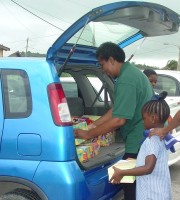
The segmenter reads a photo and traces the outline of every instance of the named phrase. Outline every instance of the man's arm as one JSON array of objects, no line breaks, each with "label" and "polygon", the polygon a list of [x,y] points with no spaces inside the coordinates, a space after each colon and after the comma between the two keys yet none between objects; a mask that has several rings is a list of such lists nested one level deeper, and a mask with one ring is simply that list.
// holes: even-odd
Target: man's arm
[{"label": "man's arm", "polygon": [[162,139],[171,131],[175,128],[179,126],[180,126],[180,109],[175,115],[172,120],[166,127],[162,128],[158,128],[152,129],[152,131],[150,133],[150,137],[153,135],[161,136],[159,137]]},{"label": "man's arm", "polygon": [[111,183],[115,184],[119,184],[121,180],[124,176],[141,176],[149,174],[151,174],[155,166],[156,162],[157,159],[156,159],[155,155],[152,154],[152,155],[147,156],[145,160],[145,165],[143,166],[136,167],[132,169],[122,170],[119,169],[115,167],[113,167],[114,169],[114,173],[110,180]]},{"label": "man's arm", "polygon": [[92,123],[96,126],[98,126],[111,119],[112,117],[112,107],[110,110],[105,113],[105,114],[95,121]]},{"label": "man's arm", "polygon": [[97,136],[105,134],[118,128],[122,126],[126,123],[126,119],[116,118],[112,118],[97,126],[95,128],[88,130],[90,131],[79,130],[81,129],[75,130],[74,129],[75,137],[85,139],[90,139]]}]

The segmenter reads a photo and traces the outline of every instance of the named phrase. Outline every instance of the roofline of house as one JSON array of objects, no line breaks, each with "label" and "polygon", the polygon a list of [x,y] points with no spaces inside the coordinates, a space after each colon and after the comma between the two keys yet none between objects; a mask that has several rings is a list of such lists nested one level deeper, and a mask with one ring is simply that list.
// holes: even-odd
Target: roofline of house
[{"label": "roofline of house", "polygon": [[0,49],[7,51],[10,51],[10,48],[6,47],[2,45],[0,45]]}]

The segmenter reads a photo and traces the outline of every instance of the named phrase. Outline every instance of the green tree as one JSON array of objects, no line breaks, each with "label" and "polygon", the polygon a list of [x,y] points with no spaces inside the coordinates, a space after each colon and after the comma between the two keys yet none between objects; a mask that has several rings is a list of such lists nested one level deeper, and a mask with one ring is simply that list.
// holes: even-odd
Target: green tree
[{"label": "green tree", "polygon": [[176,60],[169,60],[166,65],[163,69],[168,70],[177,70],[177,64],[178,64]]},{"label": "green tree", "polygon": [[46,57],[46,54],[41,54],[37,52],[37,53],[32,52],[28,51],[26,55],[26,52],[20,52],[21,56],[24,57]]},{"label": "green tree", "polygon": [[143,64],[137,64],[133,62],[131,63],[133,64],[138,68],[141,70],[150,69],[154,69],[152,70],[158,69],[158,68],[154,66],[150,66]]}]

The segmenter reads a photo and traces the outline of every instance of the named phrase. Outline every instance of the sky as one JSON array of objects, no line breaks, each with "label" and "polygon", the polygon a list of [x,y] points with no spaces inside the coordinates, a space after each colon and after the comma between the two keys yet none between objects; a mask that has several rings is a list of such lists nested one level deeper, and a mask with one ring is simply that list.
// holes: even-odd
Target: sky
[{"label": "sky", "polygon": [[[85,1],[79,0],[18,0],[0,0],[0,32],[1,30],[0,44],[10,48],[10,51],[4,52],[4,56],[7,56],[17,51],[25,51],[27,50],[33,52],[46,53],[48,49],[61,34],[74,22],[83,15],[95,7],[117,1],[107,0],[87,0]],[[139,49],[138,46],[142,41],[137,42],[134,46],[125,49],[127,59],[133,52],[135,54],[131,61],[140,64],[144,64],[161,68],[165,66],[168,60],[178,60],[180,48],[180,32],[169,36],[146,38]],[[180,0],[149,0],[150,2],[162,4],[180,14]],[[164,44],[168,42],[168,46]]]}]

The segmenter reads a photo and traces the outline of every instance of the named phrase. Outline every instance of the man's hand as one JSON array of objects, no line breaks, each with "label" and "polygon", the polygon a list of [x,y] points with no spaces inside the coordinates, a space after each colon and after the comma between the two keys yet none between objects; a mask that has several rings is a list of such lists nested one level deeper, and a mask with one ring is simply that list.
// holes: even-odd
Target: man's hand
[{"label": "man's hand", "polygon": [[114,171],[114,173],[111,178],[110,181],[110,183],[115,184],[120,184],[120,182],[123,177],[123,176],[121,172],[123,171],[115,167],[113,167]]},{"label": "man's hand", "polygon": [[152,135],[156,135],[160,137],[160,140],[163,140],[166,135],[166,131],[165,133],[164,128],[153,128],[150,132],[149,137],[154,136]]},{"label": "man's hand", "polygon": [[84,130],[76,129],[74,129],[74,134],[75,138],[88,139],[89,139],[88,131]]},{"label": "man's hand", "polygon": [[90,130],[97,127],[96,126],[96,125],[92,123],[88,125],[88,130]]}]

